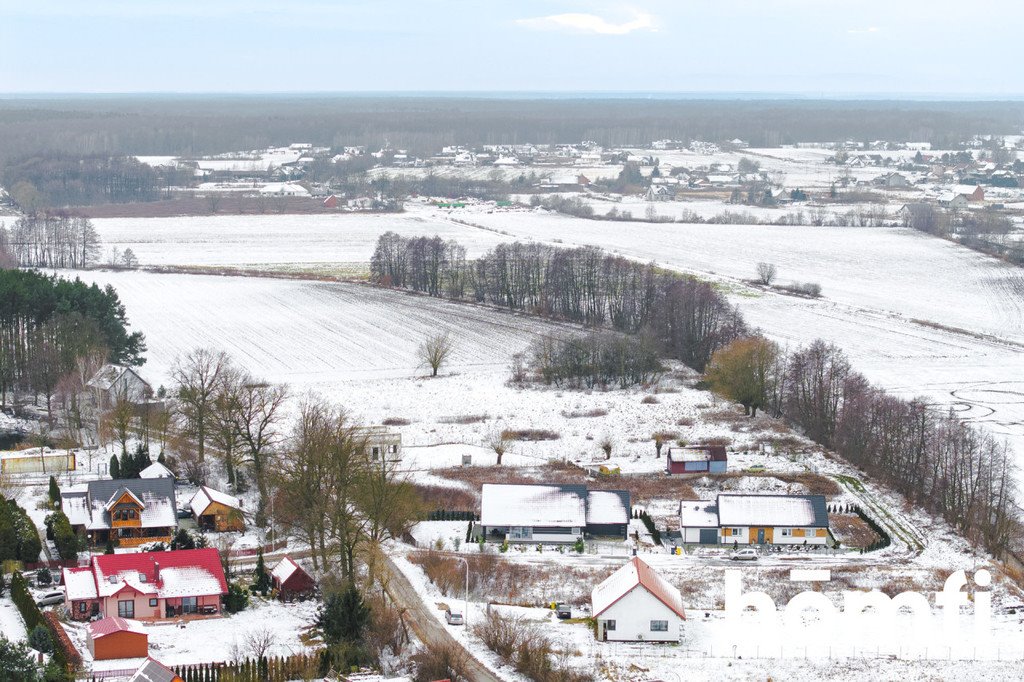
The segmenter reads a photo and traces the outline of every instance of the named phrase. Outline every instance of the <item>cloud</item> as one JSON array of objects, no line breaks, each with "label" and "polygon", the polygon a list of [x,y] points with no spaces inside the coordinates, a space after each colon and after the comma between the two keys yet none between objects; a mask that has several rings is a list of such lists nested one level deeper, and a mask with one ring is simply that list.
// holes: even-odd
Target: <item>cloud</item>
[{"label": "cloud", "polygon": [[580,13],[566,13],[534,18],[520,19],[515,22],[520,25],[535,30],[548,30],[607,35],[623,35],[642,30],[652,31],[656,30],[656,24],[653,16],[647,13],[635,12],[631,20],[621,23],[613,23],[602,17],[594,14]]}]

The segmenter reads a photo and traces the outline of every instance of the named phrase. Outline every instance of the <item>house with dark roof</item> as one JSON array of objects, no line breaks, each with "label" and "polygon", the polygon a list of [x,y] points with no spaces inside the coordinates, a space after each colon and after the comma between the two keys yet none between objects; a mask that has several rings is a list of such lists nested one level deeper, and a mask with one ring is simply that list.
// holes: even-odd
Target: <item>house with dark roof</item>
[{"label": "house with dark roof", "polygon": [[63,569],[66,605],[74,620],[87,620],[95,616],[143,620],[158,620],[186,615],[218,615],[221,611],[221,597],[227,593],[227,585],[218,550],[211,547],[191,550],[94,555],[87,566]]},{"label": "house with dark roof", "polygon": [[678,642],[682,639],[685,614],[680,591],[638,557],[634,557],[593,589],[591,597],[596,636],[600,641],[661,642]]},{"label": "house with dark roof", "polygon": [[830,532],[828,515],[825,497],[820,495],[722,494],[714,502],[706,500],[685,500],[680,503],[680,532],[684,543],[758,545],[809,545],[824,546],[833,542]]},{"label": "house with dark roof", "polygon": [[169,542],[177,528],[176,501],[173,478],[154,478],[150,479],[127,479],[94,481],[66,489],[61,494],[61,507],[73,528],[86,537],[91,544],[103,544],[110,540],[122,547],[133,547],[152,542]]},{"label": "house with dark roof", "polygon": [[148,658],[136,671],[129,679],[128,682],[183,682],[182,678],[169,668],[160,663],[152,658]]},{"label": "house with dark roof", "polygon": [[487,540],[527,543],[573,543],[584,536],[626,539],[630,517],[630,500],[628,491],[589,491],[583,484],[483,484],[481,492],[481,533]]}]

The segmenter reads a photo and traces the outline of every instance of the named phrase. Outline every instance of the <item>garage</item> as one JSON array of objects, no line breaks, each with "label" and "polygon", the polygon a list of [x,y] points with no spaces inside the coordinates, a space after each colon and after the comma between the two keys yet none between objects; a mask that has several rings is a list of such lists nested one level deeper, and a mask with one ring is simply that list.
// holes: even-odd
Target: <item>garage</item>
[{"label": "garage", "polygon": [[148,637],[142,625],[136,621],[124,619],[119,617],[108,617],[88,624],[87,645],[94,660],[104,660],[128,658],[144,658],[148,656]]}]

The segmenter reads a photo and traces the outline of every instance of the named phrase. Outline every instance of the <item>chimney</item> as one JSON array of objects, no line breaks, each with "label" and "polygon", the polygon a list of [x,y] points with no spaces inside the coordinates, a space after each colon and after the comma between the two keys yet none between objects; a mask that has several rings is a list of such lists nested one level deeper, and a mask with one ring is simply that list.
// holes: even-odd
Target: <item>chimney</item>
[{"label": "chimney", "polygon": [[154,583],[159,584],[160,578],[160,566],[159,562],[154,562]]}]

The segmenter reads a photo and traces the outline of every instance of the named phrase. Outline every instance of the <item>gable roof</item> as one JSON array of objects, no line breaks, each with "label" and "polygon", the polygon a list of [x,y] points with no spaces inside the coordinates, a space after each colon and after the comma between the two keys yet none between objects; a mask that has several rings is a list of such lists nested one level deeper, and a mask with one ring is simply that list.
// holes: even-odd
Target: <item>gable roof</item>
[{"label": "gable roof", "polygon": [[593,589],[592,594],[592,611],[594,619],[636,588],[641,587],[681,618],[686,620],[680,591],[671,584],[638,557],[634,557]]},{"label": "gable roof", "polygon": [[169,469],[159,462],[154,462],[140,472],[139,473],[139,478],[175,478],[174,472]]},{"label": "gable roof", "polygon": [[203,485],[199,489],[191,499],[189,505],[194,514],[197,516],[201,515],[215,502],[230,508],[237,509],[241,509],[241,502],[238,498]]},{"label": "gable roof", "polygon": [[586,522],[589,525],[628,524],[630,519],[630,497],[628,491],[614,490],[598,490],[588,492],[586,504]]},{"label": "gable roof", "polygon": [[177,523],[175,505],[174,480],[169,478],[125,479],[92,481],[87,484],[85,490],[75,489],[62,492],[61,499],[62,506],[72,525],[83,525],[87,530],[106,529],[111,528],[109,503],[112,499],[116,502],[127,490],[142,506],[140,521],[142,528],[155,528],[176,527]]},{"label": "gable roof", "polygon": [[93,556],[89,566],[80,568],[69,568],[63,570],[67,600],[95,599],[111,596],[126,588],[161,598],[226,594],[227,586],[218,550],[211,548],[202,549],[103,555]]},{"label": "gable roof", "polygon": [[127,495],[141,507],[145,508],[145,503],[131,490],[126,486],[120,486],[110,497],[104,507],[105,510],[109,512],[123,497]]},{"label": "gable roof", "polygon": [[138,621],[125,619],[117,616],[103,618],[99,620],[89,623],[88,628],[90,637],[95,640],[104,636],[121,632],[128,632],[145,635],[146,631]]},{"label": "gable roof", "polygon": [[718,508],[714,502],[703,500],[682,500],[680,504],[680,528],[717,528],[719,524]]},{"label": "gable roof", "polygon": [[761,495],[721,494],[717,499],[719,521],[722,526],[746,526],[755,525],[809,527],[828,527],[828,516],[824,495]]},{"label": "gable roof", "polygon": [[271,576],[275,579],[282,585],[297,573],[308,574],[305,570],[294,561],[291,557],[286,555],[282,559],[271,571]]},{"label": "gable roof", "polygon": [[129,682],[175,682],[181,679],[173,671],[157,661],[151,658],[149,658],[142,664],[129,680]]},{"label": "gable roof", "polygon": [[708,445],[706,446],[669,447],[667,456],[670,462],[704,461],[728,461],[726,447],[719,445]]}]

